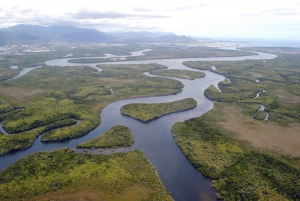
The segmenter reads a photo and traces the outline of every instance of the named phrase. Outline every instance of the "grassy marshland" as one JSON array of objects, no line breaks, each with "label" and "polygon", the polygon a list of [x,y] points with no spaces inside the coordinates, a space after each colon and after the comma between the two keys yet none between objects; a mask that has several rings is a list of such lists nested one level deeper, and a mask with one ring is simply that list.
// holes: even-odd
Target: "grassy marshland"
[{"label": "grassy marshland", "polygon": [[[146,52],[146,55],[135,57],[128,57],[127,60],[139,60],[162,59],[171,59],[182,58],[213,57],[234,56],[238,56],[253,55],[253,53],[239,51],[226,50],[204,47],[195,47],[186,49],[174,48],[170,47],[148,46],[139,47],[139,48],[133,47],[137,50],[148,49],[152,49],[153,51]],[[110,59],[96,58],[90,58],[88,59],[84,58],[79,59],[73,59],[69,62],[78,63],[91,63],[110,62]],[[111,52],[112,54],[116,53],[116,55],[129,55],[129,51],[133,51],[127,48],[127,52],[125,52],[126,46],[121,48],[119,47],[115,47],[109,48],[114,50],[114,52]],[[104,53],[109,53],[105,52],[96,49],[95,51],[91,51],[92,54],[98,53],[97,55],[102,56],[104,55],[99,55],[100,51]],[[79,54],[74,54],[74,56],[79,56]]]},{"label": "grassy marshland", "polygon": [[206,74],[202,72],[190,71],[186,70],[170,69],[171,70],[166,70],[152,71],[151,74],[156,75],[171,77],[186,79],[195,80],[193,79],[204,77],[205,75]]},{"label": "grassy marshland", "polygon": [[[263,48],[278,54],[278,58],[265,61],[189,62],[184,64],[199,69],[210,70],[212,65],[217,67],[216,72],[221,74],[230,79],[231,83],[225,80],[219,84],[220,92],[212,86],[205,91],[205,95],[215,101],[214,108],[203,116],[180,123],[176,123],[172,128],[173,135],[179,146],[192,164],[206,176],[213,179],[213,185],[216,189],[218,198],[229,200],[300,200],[300,184],[299,180],[300,168],[299,132],[300,128],[300,86],[297,80],[300,80],[299,51],[292,48]],[[264,104],[270,116],[268,121],[263,121],[266,112],[260,111],[254,118],[250,118],[260,108],[259,104]],[[258,97],[254,99],[257,93],[267,90]],[[255,82],[257,78],[261,82]]]},{"label": "grassy marshland", "polygon": [[[217,68],[216,72],[223,75],[227,78],[230,78],[231,83],[225,80],[218,85],[222,92],[220,93],[213,87],[208,88],[205,92],[206,96],[213,100],[221,102],[235,102],[260,103],[265,106],[270,115],[269,120],[286,126],[290,123],[296,122],[300,123],[300,56],[300,50],[292,48],[257,48],[258,50],[271,51],[279,56],[275,59],[263,61],[259,60],[255,61],[248,60],[244,61],[233,61],[211,62],[186,62],[183,64],[194,68],[207,70],[211,68],[211,66],[216,66]],[[254,98],[258,92],[261,92],[266,89],[266,93],[260,93],[259,97],[255,99]],[[256,78],[260,80],[260,82],[255,82]]]},{"label": "grassy marshland", "polygon": [[121,113],[125,115],[127,115],[139,120],[146,122],[170,113],[178,112],[186,110],[191,109],[197,106],[197,102],[194,99],[190,98],[180,100],[176,101],[167,103],[161,103],[145,104],[141,104],[137,103],[124,105],[121,109]]},{"label": "grassy marshland", "polygon": [[[79,137],[86,134],[100,123],[99,112],[108,104],[115,101],[127,98],[143,96],[151,96],[176,93],[180,92],[183,86],[181,82],[174,80],[163,78],[151,78],[142,74],[142,72],[163,69],[167,68],[164,66],[153,64],[149,65],[118,65],[100,66],[104,70],[100,73],[89,67],[46,67],[35,70],[17,79],[0,82],[0,119],[3,120],[3,127],[10,135],[0,134],[0,155],[19,149],[23,149],[31,146],[37,136],[46,132],[42,137],[42,141],[59,141]],[[76,124],[76,119],[80,119],[82,123]],[[114,94],[109,91],[112,87]]]},{"label": "grassy marshland", "polygon": [[155,170],[144,154],[140,151],[136,150],[131,152],[106,155],[74,153],[71,149],[66,148],[51,152],[39,152],[26,157],[0,172],[0,200],[6,201],[13,200],[17,201],[26,200],[34,201],[59,200],[63,201],[72,200],[89,200],[93,201],[104,200],[172,200],[168,193],[159,179]]},{"label": "grassy marshland", "polygon": [[[294,134],[281,126],[275,126],[270,123],[265,123],[254,119],[248,116],[252,106],[242,104],[222,103],[217,102],[212,110],[200,117],[186,121],[182,123],[176,123],[172,128],[173,135],[177,143],[190,162],[205,176],[213,179],[213,187],[216,188],[218,197],[226,200],[296,200],[300,199],[300,184],[299,180],[300,170],[300,162],[299,157],[294,157],[287,155],[282,155],[282,150],[272,151],[274,145],[284,147],[286,153],[292,152],[296,150],[299,142],[294,142]],[[285,136],[285,141],[281,140],[280,134]],[[300,156],[300,150],[298,149],[297,155]],[[293,132],[298,132],[295,127]],[[285,130],[288,133],[280,133]]]},{"label": "grassy marshland", "polygon": [[107,131],[103,133],[103,134],[88,141],[77,145],[78,148],[89,148],[87,149],[94,148],[109,148],[120,147],[124,147],[132,145],[134,141],[133,136],[129,128],[125,126],[119,125],[115,126],[114,126]]}]

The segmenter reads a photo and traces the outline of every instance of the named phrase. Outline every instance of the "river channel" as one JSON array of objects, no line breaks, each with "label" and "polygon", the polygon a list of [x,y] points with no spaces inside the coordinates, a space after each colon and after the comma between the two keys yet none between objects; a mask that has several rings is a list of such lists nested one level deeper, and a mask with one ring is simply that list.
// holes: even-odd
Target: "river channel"
[{"label": "river channel", "polygon": [[[174,200],[178,201],[191,200],[216,200],[215,192],[211,187],[212,185],[211,180],[204,177],[189,162],[185,156],[181,151],[172,137],[171,128],[176,122],[181,122],[188,119],[200,116],[213,108],[213,102],[208,99],[204,96],[204,90],[211,85],[213,85],[218,88],[218,83],[226,78],[221,75],[207,71],[202,71],[186,67],[181,63],[185,61],[226,61],[245,60],[274,59],[276,55],[265,53],[257,53],[257,55],[236,57],[187,58],[183,59],[148,60],[126,61],[113,62],[113,64],[144,64],[155,63],[167,66],[170,69],[181,69],[204,72],[206,76],[202,78],[191,80],[172,78],[183,83],[184,87],[182,92],[174,95],[129,99],[111,103],[104,108],[101,113],[101,124],[87,135],[80,138],[61,142],[47,143],[40,142],[41,135],[36,139],[33,146],[27,149],[10,153],[0,157],[0,170],[1,170],[25,156],[40,151],[56,150],[63,147],[69,147],[73,149],[77,152],[83,152],[82,148],[77,150],[76,145],[93,138],[104,132],[114,125],[122,124],[130,128],[134,136],[134,144],[130,147],[104,151],[100,154],[109,154],[119,152],[126,152],[132,150],[139,149],[144,152],[147,157],[155,167],[162,182],[170,193]],[[131,103],[157,103],[168,102],[178,100],[185,98],[194,98],[197,102],[197,107],[187,111],[170,114],[146,123],[142,122],[121,114],[120,109],[123,105]],[[69,63],[68,60],[75,58],[65,58],[45,62],[49,66],[90,66],[100,71],[102,70],[95,65],[108,64],[112,62],[93,64],[83,64]],[[89,150],[89,152],[99,154],[98,150]],[[144,74],[148,76],[155,76],[145,72]]]}]

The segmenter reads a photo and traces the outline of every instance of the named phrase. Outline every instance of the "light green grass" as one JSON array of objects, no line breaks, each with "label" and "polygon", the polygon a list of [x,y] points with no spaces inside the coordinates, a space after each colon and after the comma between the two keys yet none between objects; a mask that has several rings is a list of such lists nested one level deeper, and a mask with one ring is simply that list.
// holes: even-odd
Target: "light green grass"
[{"label": "light green grass", "polygon": [[133,136],[129,128],[125,126],[119,125],[115,126],[114,126],[107,131],[103,133],[103,134],[88,141],[77,145],[78,148],[109,148],[120,147],[124,147],[132,145],[134,141]]},{"label": "light green grass", "polygon": [[121,109],[121,113],[125,115],[127,115],[139,120],[146,122],[170,113],[178,112],[186,110],[191,109],[197,106],[197,102],[194,99],[190,98],[180,100],[176,101],[167,103],[163,103],[143,104],[139,104],[137,103],[124,105]]},{"label": "light green grass", "polygon": [[[163,78],[153,78],[143,75],[143,72],[167,68],[161,65],[152,64],[150,65],[128,65],[100,66],[104,69],[101,73],[89,67],[48,67],[37,69],[15,80],[4,82],[0,82],[0,120],[3,120],[3,127],[8,133],[12,134],[17,133],[17,135],[0,135],[0,155],[19,149],[23,149],[31,146],[37,136],[46,131],[41,140],[45,142],[60,141],[85,135],[96,127],[100,123],[99,112],[109,103],[124,99],[133,97],[163,95],[176,93],[180,92],[183,86],[181,82],[174,80]],[[33,94],[27,97],[29,89],[43,91],[43,94]],[[81,119],[81,124],[74,124],[75,119]],[[71,123],[67,123],[68,119],[73,119]],[[112,87],[114,94],[109,91]],[[23,97],[21,100],[17,97]],[[24,111],[20,109],[24,107]]]},{"label": "light green grass", "polygon": [[[212,110],[200,117],[177,123],[172,128],[172,133],[177,143],[190,162],[205,176],[213,179],[213,187],[216,188],[218,198],[228,200],[296,200],[300,199],[300,184],[299,182],[300,162],[299,158],[288,156],[277,155],[272,152],[255,149],[235,138],[235,134],[228,131],[219,126],[219,122],[226,122],[228,115],[225,111],[233,111],[225,109],[230,103],[215,103],[215,107]],[[231,104],[235,107],[244,107],[243,105]],[[247,114],[247,110],[242,114],[236,114],[240,116]]]},{"label": "light green grass", "polygon": [[171,77],[186,79],[195,80],[193,79],[204,77],[206,73],[194,71],[182,70],[175,69],[171,69],[169,70],[164,70],[154,71],[150,73],[154,75],[155,75]]},{"label": "light green grass", "polygon": [[91,200],[95,201],[102,200],[173,200],[171,198],[159,179],[155,170],[144,154],[140,151],[136,150],[131,152],[107,155],[102,155],[83,153],[73,153],[71,149],[66,148],[51,152],[39,152],[26,157],[0,172],[0,200],[4,201],[39,200]]}]

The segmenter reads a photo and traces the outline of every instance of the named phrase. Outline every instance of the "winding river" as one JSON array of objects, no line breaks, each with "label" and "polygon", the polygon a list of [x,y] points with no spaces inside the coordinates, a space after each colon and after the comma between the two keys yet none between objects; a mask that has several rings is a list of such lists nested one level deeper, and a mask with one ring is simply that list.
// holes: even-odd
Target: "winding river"
[{"label": "winding river", "polygon": [[[191,165],[174,140],[171,133],[171,127],[177,122],[181,122],[188,119],[200,116],[213,108],[213,102],[208,99],[204,96],[204,90],[211,85],[213,85],[218,88],[218,83],[226,78],[221,75],[207,71],[201,71],[205,73],[205,77],[193,80],[170,78],[183,82],[184,86],[182,93],[172,95],[140,98],[124,100],[112,103],[106,106],[101,113],[101,124],[87,135],[80,138],[61,142],[49,143],[43,143],[40,141],[41,135],[36,139],[33,146],[27,149],[21,151],[17,151],[0,157],[0,170],[28,155],[40,151],[55,150],[64,147],[69,147],[73,149],[77,152],[83,152],[82,148],[77,150],[76,145],[93,138],[104,132],[114,125],[121,124],[129,127],[134,135],[134,144],[130,147],[111,150],[105,150],[100,154],[109,154],[119,152],[125,152],[136,149],[143,151],[147,157],[155,167],[161,180],[174,199],[179,201],[190,200],[216,200],[215,192],[211,187],[212,185],[211,180],[204,177]],[[197,102],[197,107],[191,110],[170,114],[146,123],[141,122],[132,118],[121,114],[120,109],[123,105],[131,103],[157,103],[174,101],[185,98],[194,98]],[[155,63],[167,66],[170,69],[182,69],[196,71],[200,70],[189,68],[183,65],[182,62],[187,61],[230,61],[252,59],[250,60],[267,59],[274,59],[276,55],[264,53],[257,53],[257,55],[250,56],[232,57],[196,58],[153,60],[125,61],[112,62],[115,64],[144,64]],[[45,62],[49,66],[90,66],[100,71],[102,70],[94,64],[83,64],[69,63],[70,58],[64,58]],[[92,153],[100,153],[96,150],[88,150]],[[144,74],[148,76],[156,76],[145,72]],[[112,64],[110,63],[99,63],[102,64]]]}]

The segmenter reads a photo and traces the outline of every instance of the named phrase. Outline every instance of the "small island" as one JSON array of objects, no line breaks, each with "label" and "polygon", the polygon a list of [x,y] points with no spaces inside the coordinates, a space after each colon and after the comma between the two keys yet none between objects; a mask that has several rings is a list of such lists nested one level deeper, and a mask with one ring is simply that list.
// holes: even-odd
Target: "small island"
[{"label": "small island", "polygon": [[184,99],[172,102],[166,103],[143,104],[141,104],[136,103],[124,105],[121,109],[121,113],[125,115],[127,115],[139,120],[145,122],[152,120],[171,113],[183,111],[194,108],[197,106],[197,102],[192,98],[188,98]]},{"label": "small island", "polygon": [[120,125],[119,125],[111,127],[108,131],[107,131],[101,135],[92,139],[88,141],[77,145],[78,148],[88,148],[86,149],[95,148],[107,148],[124,147],[132,145],[134,141],[133,136],[130,129],[128,127]]},{"label": "small island", "polygon": [[107,155],[84,153],[75,153],[71,148],[65,148],[50,152],[41,152],[35,153],[24,158],[0,172],[0,200],[5,201],[13,200],[17,201],[24,200],[37,200],[41,201],[50,200],[88,200],[92,201],[105,200],[162,200],[171,201],[172,199],[160,180],[155,170],[151,164],[147,159],[144,153],[138,150],[122,153]]},{"label": "small island", "polygon": [[150,72],[150,74],[162,76],[172,77],[186,79],[193,80],[198,78],[205,77],[205,73],[201,72],[185,70],[172,69],[170,70],[164,70],[154,71]]}]

